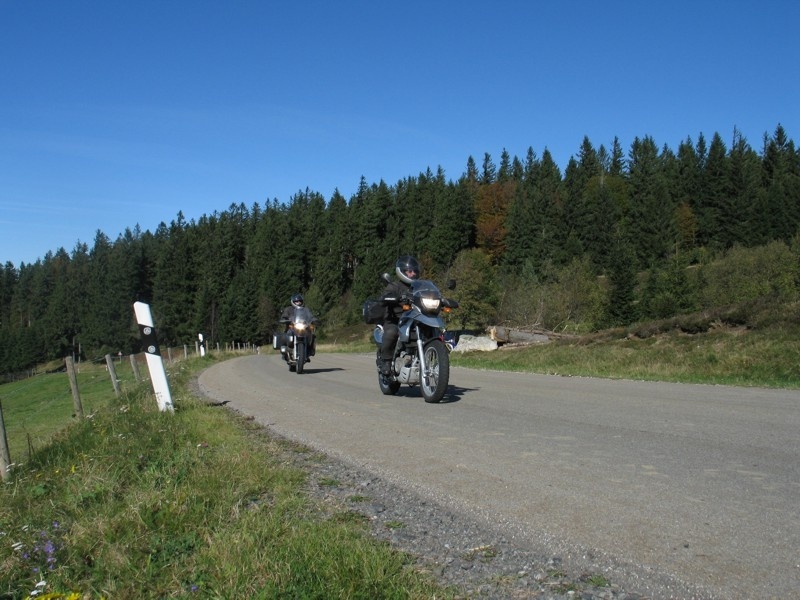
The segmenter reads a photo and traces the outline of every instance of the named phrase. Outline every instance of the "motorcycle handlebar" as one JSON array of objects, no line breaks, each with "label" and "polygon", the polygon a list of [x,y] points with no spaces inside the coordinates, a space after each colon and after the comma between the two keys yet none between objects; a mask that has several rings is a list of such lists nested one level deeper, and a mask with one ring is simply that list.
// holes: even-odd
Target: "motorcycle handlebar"
[{"label": "motorcycle handlebar", "polygon": [[443,302],[444,306],[450,308],[454,309],[459,307],[459,303],[455,300],[444,298],[443,297]]}]

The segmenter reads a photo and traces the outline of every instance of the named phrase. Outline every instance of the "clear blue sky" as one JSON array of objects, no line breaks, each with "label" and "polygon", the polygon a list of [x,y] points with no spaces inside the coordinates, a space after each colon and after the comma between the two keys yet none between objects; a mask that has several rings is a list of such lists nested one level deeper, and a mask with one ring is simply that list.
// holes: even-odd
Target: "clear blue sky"
[{"label": "clear blue sky", "polygon": [[795,0],[658,2],[637,1],[369,1],[45,0],[0,0],[0,263],[30,263],[63,246],[70,254],[79,241],[92,246],[98,228],[113,240],[127,228],[153,231],[182,212],[188,220],[226,210],[232,203],[261,204],[275,198],[283,202],[307,187],[328,199],[336,188],[349,199],[363,175],[369,184],[400,179],[442,166],[448,179],[458,179],[472,155],[480,166],[487,151],[498,164],[503,148],[524,160],[529,146],[540,156],[547,147],[563,171],[586,135],[596,147],[618,137],[626,153],[635,137],[649,136],[674,150],[686,138],[720,133],[728,145],[735,127],[760,152],[763,136],[781,123],[794,143],[800,143],[800,3]]}]

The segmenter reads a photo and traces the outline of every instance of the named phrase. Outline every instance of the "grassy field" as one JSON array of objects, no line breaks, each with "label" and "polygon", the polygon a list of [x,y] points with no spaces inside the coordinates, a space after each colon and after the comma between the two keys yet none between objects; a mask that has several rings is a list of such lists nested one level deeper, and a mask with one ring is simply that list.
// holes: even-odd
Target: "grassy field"
[{"label": "grassy field", "polygon": [[[127,384],[117,399],[109,381],[105,395],[91,399],[87,419],[72,418],[67,375],[52,375],[0,387],[0,395],[15,454],[23,455],[0,493],[0,598],[14,600],[31,596],[42,598],[187,598],[452,598],[411,567],[408,559],[366,535],[366,525],[345,511],[317,506],[304,491],[305,474],[284,461],[286,447],[265,435],[252,421],[201,401],[188,392],[186,382],[192,373],[211,365],[217,357],[185,360],[170,368],[170,381],[177,412],[161,414],[147,385]],[[15,438],[32,436],[33,454],[27,457],[27,442],[19,443]]]},{"label": "grassy field", "polygon": [[[49,443],[54,432],[76,422],[75,408],[68,378],[65,372],[44,373],[31,378],[0,386],[0,402],[4,413],[10,416],[5,421],[12,461],[16,461],[33,450]],[[113,384],[104,360],[102,364],[83,363],[76,366],[76,375],[82,408],[85,416],[107,406],[114,395]],[[123,390],[134,384],[135,380],[130,362],[115,363],[115,373]]]},{"label": "grassy field", "polygon": [[[178,362],[168,367],[176,413],[160,414],[148,384],[136,384],[128,362],[117,365],[123,393],[116,398],[105,366],[83,365],[78,378],[85,418],[79,419],[74,413],[67,375],[60,372],[0,386],[0,397],[14,470],[0,490],[0,599],[39,598],[213,598],[455,598],[454,591],[441,589],[413,566],[413,561],[369,537],[364,523],[344,508],[318,506],[304,491],[306,474],[290,465],[285,443],[271,439],[250,420],[200,401],[189,390],[188,382],[196,372],[228,357],[212,355]],[[720,326],[697,336],[669,330],[643,337],[619,330],[530,347],[452,355],[454,364],[489,369],[505,369],[558,374],[792,388],[800,388],[800,328],[788,321],[754,329]],[[320,351],[370,351],[367,325],[363,331],[320,346]]]}]

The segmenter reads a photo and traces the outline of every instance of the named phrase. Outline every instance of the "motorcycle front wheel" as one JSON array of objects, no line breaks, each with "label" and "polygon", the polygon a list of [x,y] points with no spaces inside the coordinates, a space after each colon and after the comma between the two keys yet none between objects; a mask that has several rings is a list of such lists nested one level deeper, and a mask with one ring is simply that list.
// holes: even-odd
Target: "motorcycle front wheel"
[{"label": "motorcycle front wheel", "polygon": [[297,374],[302,374],[304,370],[304,366],[306,361],[306,353],[307,351],[305,342],[301,340],[296,340],[296,354],[297,358],[296,363],[296,370]]},{"label": "motorcycle front wheel", "polygon": [[436,339],[429,342],[424,348],[425,372],[421,373],[420,380],[421,392],[426,403],[436,403],[440,401],[447,389],[449,382],[449,355],[446,347],[441,340]]}]

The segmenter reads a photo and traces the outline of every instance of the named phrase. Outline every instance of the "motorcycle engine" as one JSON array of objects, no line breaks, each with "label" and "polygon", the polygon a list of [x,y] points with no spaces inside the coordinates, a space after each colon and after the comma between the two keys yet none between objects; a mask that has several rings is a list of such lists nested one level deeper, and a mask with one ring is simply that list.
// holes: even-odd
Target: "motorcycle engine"
[{"label": "motorcycle engine", "polygon": [[413,360],[410,355],[405,354],[398,357],[396,367],[398,374],[397,379],[404,384],[415,384],[419,382],[419,364],[417,360]]}]

